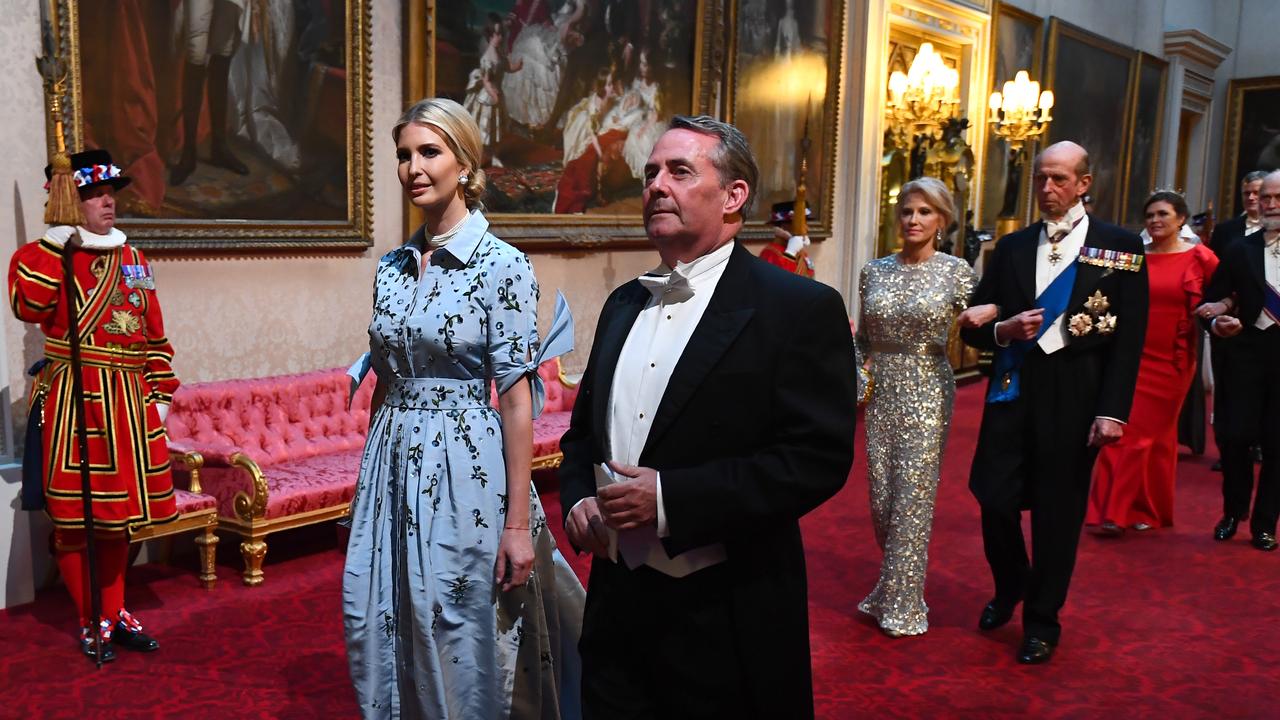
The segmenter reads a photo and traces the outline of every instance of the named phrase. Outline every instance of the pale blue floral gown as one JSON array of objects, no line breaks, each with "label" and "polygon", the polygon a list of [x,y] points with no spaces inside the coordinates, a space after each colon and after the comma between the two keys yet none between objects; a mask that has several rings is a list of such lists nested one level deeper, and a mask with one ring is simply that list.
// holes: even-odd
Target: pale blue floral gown
[{"label": "pale blue floral gown", "polygon": [[488,221],[476,210],[442,249],[436,249],[419,280],[421,234],[382,258],[377,268],[373,314],[369,328],[372,368],[388,387],[386,400],[372,418],[352,510],[352,525],[343,580],[344,619],[350,670],[361,712],[368,718],[488,719],[577,717],[579,697],[577,646],[585,592],[556,547],[536,492],[531,490],[530,528],[536,560],[529,584],[505,593],[495,582],[495,560],[508,503],[500,414],[488,404],[491,379],[502,393],[524,376],[532,380],[535,417],[544,399],[536,364],[572,348],[572,321],[560,297],[553,327],[541,349],[536,328],[538,287],[528,258],[488,232]]}]

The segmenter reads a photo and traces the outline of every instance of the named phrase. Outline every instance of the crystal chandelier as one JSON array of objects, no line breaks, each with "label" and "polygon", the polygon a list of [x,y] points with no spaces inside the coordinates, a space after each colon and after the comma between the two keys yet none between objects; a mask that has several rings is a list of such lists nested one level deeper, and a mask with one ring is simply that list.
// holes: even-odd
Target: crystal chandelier
[{"label": "crystal chandelier", "polygon": [[920,47],[907,73],[895,70],[889,78],[886,115],[895,144],[903,148],[909,147],[915,135],[935,135],[944,121],[954,116],[959,108],[959,71],[945,66],[941,56],[935,52],[931,43],[925,42]]},{"label": "crystal chandelier", "polygon": [[991,131],[996,135],[1006,140],[1012,153],[1020,152],[1026,141],[1035,139],[1043,133],[1052,119],[1049,113],[1054,104],[1053,92],[1046,90],[1041,93],[1039,82],[1029,80],[1028,71],[1022,70],[1017,72],[1013,81],[1005,81],[1002,92],[992,92],[989,103]]}]

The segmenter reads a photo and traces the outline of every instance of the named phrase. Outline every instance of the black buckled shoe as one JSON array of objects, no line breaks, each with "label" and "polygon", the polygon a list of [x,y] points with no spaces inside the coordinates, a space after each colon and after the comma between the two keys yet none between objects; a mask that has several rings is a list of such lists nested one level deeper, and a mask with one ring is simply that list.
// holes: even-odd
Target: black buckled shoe
[{"label": "black buckled shoe", "polygon": [[115,644],[128,650],[140,652],[152,652],[159,648],[158,641],[142,632],[142,625],[127,610],[121,609],[119,615],[119,619],[115,625],[113,637]]},{"label": "black buckled shoe", "polygon": [[[101,626],[101,659],[103,663],[114,661],[116,656],[111,642],[112,636],[112,626],[104,619]],[[79,640],[81,652],[92,661],[96,663],[98,659],[97,649],[91,639],[89,627],[83,627]]]},{"label": "black buckled shoe", "polygon": [[1016,604],[1008,605],[993,599],[983,609],[978,624],[979,628],[983,630],[994,630],[1008,623],[1012,618]]},{"label": "black buckled shoe", "polygon": [[1026,637],[1023,642],[1018,652],[1017,661],[1022,664],[1040,664],[1047,663],[1051,658],[1055,647],[1053,643],[1034,637]]},{"label": "black buckled shoe", "polygon": [[1218,541],[1225,541],[1230,539],[1236,534],[1238,526],[1238,520],[1230,516],[1223,516],[1214,528],[1214,539]]},{"label": "black buckled shoe", "polygon": [[1274,533],[1263,532],[1254,534],[1251,540],[1251,545],[1260,550],[1268,552],[1275,551],[1280,546]]}]

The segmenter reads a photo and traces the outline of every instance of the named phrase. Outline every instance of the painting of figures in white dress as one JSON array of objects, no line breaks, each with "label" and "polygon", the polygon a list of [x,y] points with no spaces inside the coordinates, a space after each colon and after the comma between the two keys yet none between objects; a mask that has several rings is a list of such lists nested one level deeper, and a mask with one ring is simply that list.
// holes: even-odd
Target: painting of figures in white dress
[{"label": "painting of figures in white dress", "polygon": [[810,142],[807,154],[807,201],[820,228],[829,228],[828,199],[834,155],[834,127],[838,87],[839,61],[835,56],[841,48],[844,0],[738,0],[729,117],[748,138],[757,157],[761,174],[754,220],[766,220],[772,203],[794,199],[800,165],[801,141],[806,129]]},{"label": "painting of figures in white dress", "polygon": [[434,94],[460,101],[479,123],[485,144],[483,164],[489,182],[484,201],[489,213],[639,215],[641,179],[646,158],[671,115],[691,112],[695,90],[696,47],[700,0],[449,0],[430,13],[434,43]]},{"label": "painting of figures in white dress", "polygon": [[145,247],[367,246],[369,167],[364,79],[367,57],[364,39],[368,0],[185,0],[181,2],[59,0],[59,13],[70,20],[74,65],[75,141],[85,148],[106,147],[133,182],[120,198],[124,228]]}]

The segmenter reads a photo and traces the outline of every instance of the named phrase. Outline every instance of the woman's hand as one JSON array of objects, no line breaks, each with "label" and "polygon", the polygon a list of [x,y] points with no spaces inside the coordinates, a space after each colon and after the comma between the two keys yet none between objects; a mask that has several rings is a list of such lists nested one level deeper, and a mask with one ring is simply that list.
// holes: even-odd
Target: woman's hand
[{"label": "woman's hand", "polygon": [[503,531],[498,549],[495,572],[495,579],[501,586],[503,591],[509,591],[514,588],[522,586],[527,582],[531,574],[534,560],[530,530],[526,527],[506,527]]},{"label": "woman's hand", "polygon": [[1227,313],[1229,309],[1225,302],[1220,301],[1216,302],[1206,302],[1196,308],[1195,313],[1198,317],[1206,319],[1211,319]]},{"label": "woman's hand", "polygon": [[969,307],[959,315],[957,319],[961,327],[972,328],[980,327],[988,323],[993,321],[998,317],[999,307],[993,304],[986,304]]}]

